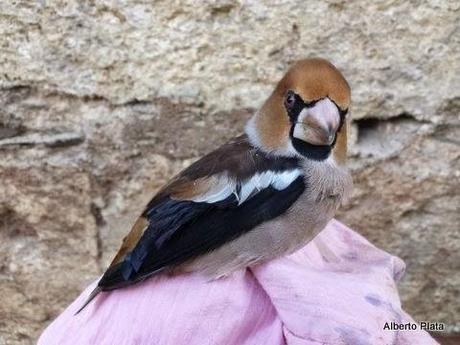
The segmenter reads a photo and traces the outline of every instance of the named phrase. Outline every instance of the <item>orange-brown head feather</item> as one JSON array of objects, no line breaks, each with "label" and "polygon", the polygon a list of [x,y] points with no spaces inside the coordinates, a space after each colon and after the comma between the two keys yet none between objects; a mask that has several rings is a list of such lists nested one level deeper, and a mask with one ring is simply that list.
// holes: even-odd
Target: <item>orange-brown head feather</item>
[{"label": "orange-brown head feather", "polygon": [[[341,73],[336,67],[326,60],[318,58],[302,59],[295,63],[280,81],[273,92],[256,115],[253,120],[252,126],[256,133],[258,143],[265,149],[269,151],[280,152],[285,152],[289,144],[289,135],[291,124],[284,105],[284,99],[288,90],[292,90],[302,98],[307,103],[318,101],[327,97],[342,111],[348,110],[350,103],[351,94],[349,85]],[[346,124],[337,135],[336,144],[333,151],[334,157],[339,161],[343,161],[346,154]]]}]

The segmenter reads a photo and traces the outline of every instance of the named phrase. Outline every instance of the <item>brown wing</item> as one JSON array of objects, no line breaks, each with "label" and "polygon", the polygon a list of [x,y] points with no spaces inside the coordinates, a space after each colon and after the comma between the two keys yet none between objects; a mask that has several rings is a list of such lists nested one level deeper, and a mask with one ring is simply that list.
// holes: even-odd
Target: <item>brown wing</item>
[{"label": "brown wing", "polygon": [[[299,165],[295,158],[272,158],[251,146],[246,136],[240,136],[197,161],[173,179],[151,200],[124,240],[120,249],[98,285],[105,291],[133,283],[172,265],[176,265],[217,247],[246,231],[250,231],[257,224],[277,216],[285,211],[305,189],[303,179],[298,177]],[[266,176],[270,174],[268,182],[262,187],[255,185],[251,177],[258,176]],[[278,175],[280,179],[287,179],[270,185],[272,177],[276,179]],[[254,190],[247,192],[252,186]]]},{"label": "brown wing", "polygon": [[[266,155],[253,147],[245,134],[235,138],[197,161],[171,180],[148,204],[143,214],[167,197],[175,200],[200,201],[205,196],[223,188],[222,184],[232,183],[228,181],[244,180],[258,172],[270,170],[275,171],[283,171],[296,168],[298,163],[296,159],[290,158],[269,159]],[[149,224],[149,219],[143,215],[138,218],[129,234],[124,238],[120,249],[111,263],[109,268],[121,262],[136,246]]]}]

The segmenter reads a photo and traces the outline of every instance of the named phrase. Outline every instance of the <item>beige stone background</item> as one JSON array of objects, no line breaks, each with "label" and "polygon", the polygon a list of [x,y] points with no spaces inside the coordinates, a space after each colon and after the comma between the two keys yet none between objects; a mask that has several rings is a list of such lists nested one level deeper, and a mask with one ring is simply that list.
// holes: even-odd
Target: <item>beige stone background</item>
[{"label": "beige stone background", "polygon": [[404,259],[408,270],[400,285],[403,305],[416,319],[444,322],[452,333],[460,324],[460,1],[327,0],[317,1],[155,1],[125,0],[13,1],[1,0],[0,5],[0,344],[31,344],[42,330],[84,287],[101,273],[129,226],[154,191],[175,172],[240,131],[248,117],[258,107],[292,61],[305,56],[326,56],[343,71],[353,89],[353,133],[350,164],[356,187],[352,201],[337,217],[379,246]]}]

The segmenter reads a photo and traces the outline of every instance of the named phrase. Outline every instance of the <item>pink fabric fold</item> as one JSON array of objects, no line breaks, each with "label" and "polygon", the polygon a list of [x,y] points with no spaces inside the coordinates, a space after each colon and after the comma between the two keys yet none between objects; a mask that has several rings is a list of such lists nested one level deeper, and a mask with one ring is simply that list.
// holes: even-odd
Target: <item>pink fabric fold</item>
[{"label": "pink fabric fold", "polygon": [[265,345],[348,344],[353,345],[398,344],[438,344],[423,330],[392,331],[384,329],[385,323],[415,323],[413,319],[402,310],[396,286],[404,271],[404,263],[399,259],[375,247],[359,235],[334,219],[328,225],[325,230],[304,248],[289,256],[236,273],[225,279],[209,282],[198,274],[155,277],[131,287],[103,294],[78,315],[73,316],[94,287],[95,283],[90,286],[44,331],[39,340],[38,345],[94,344],[109,345],[153,344],[166,345],[192,345],[219,344],[232,345],[261,344]]}]

